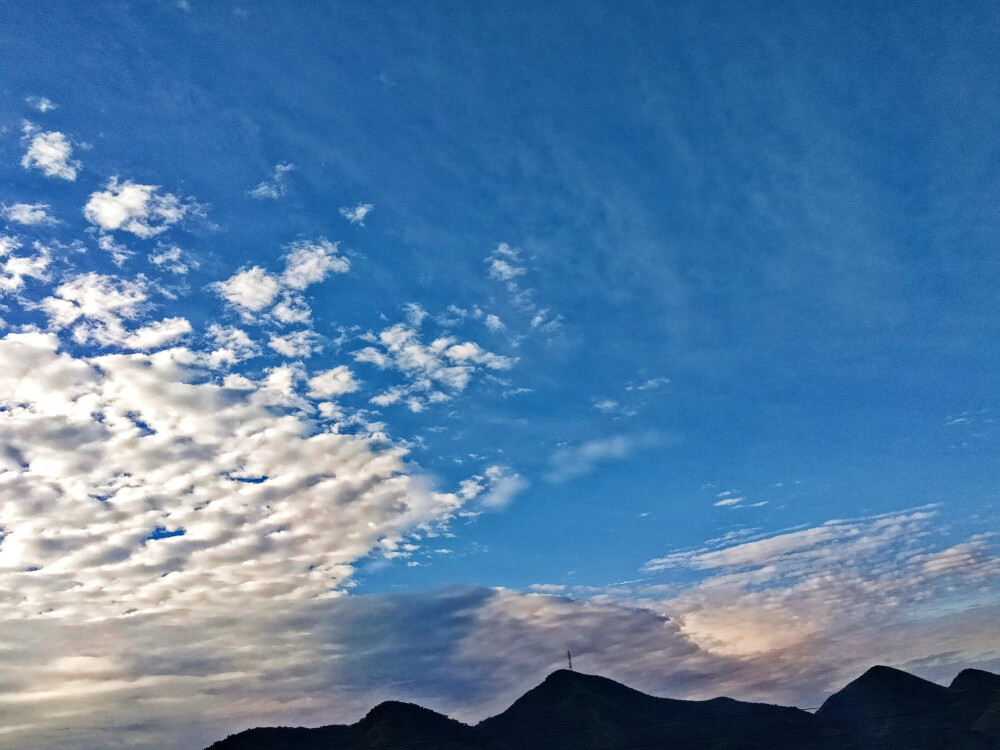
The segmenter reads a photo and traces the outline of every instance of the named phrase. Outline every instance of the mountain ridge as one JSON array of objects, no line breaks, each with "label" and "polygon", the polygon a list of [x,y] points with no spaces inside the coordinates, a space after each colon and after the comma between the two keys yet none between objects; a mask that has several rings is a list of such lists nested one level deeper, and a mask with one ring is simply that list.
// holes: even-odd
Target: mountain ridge
[{"label": "mountain ridge", "polygon": [[424,747],[445,750],[622,750],[637,747],[676,746],[700,750],[783,750],[791,748],[881,750],[1000,750],[1000,676],[981,670],[962,670],[947,688],[893,667],[875,666],[827,698],[815,714],[796,708],[720,697],[701,701],[654,697],[605,677],[562,669],[553,672],[499,713],[472,726],[412,703],[385,700],[354,724],[306,728],[267,727],[245,730],[212,744],[207,750],[400,750]]}]

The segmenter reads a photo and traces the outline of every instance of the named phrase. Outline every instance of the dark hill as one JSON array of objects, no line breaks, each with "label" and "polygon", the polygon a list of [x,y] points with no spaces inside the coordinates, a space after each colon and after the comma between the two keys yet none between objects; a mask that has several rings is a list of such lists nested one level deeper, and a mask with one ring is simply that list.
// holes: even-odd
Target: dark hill
[{"label": "dark hill", "polygon": [[978,692],[961,693],[890,667],[876,666],[827,699],[815,715],[844,736],[867,737],[870,743],[863,746],[882,748],[887,750],[917,748],[948,750],[954,748],[998,747],[987,736],[971,728],[977,716],[960,705],[961,698],[967,700]]},{"label": "dark hill", "polygon": [[[798,709],[741,702],[725,698],[708,701],[687,701],[652,697],[608,679],[560,669],[519,699],[506,711],[479,724],[476,728],[486,733],[496,748],[536,748],[550,750],[592,749],[678,742],[687,747],[792,747],[810,735],[815,721],[811,715]],[[762,744],[766,735],[769,744]]]},{"label": "dark hill", "polygon": [[966,669],[959,673],[948,688],[961,723],[985,733],[1000,738],[1000,676],[982,670]]},{"label": "dark hill", "polygon": [[414,704],[391,701],[378,705],[356,724],[315,728],[263,728],[244,731],[212,745],[210,750],[556,750],[623,750],[627,748],[714,750],[1000,750],[1000,676],[978,670],[965,670],[946,688],[890,667],[874,667],[829,698],[815,715],[793,708],[718,698],[701,702],[652,697],[606,678],[564,670],[554,672],[501,713],[471,727]]}]

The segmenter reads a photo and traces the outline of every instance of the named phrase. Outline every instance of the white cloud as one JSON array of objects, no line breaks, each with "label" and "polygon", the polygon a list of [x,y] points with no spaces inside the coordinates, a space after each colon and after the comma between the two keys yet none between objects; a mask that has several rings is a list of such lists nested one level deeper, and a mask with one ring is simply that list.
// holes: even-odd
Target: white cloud
[{"label": "white cloud", "polygon": [[122,319],[136,318],[140,306],[147,300],[146,285],[142,280],[131,281],[91,272],[76,276],[58,286],[52,296],[41,301],[40,306],[48,315],[50,325],[56,330],[68,327],[82,318],[101,322],[109,326],[119,326]]},{"label": "white cloud", "polygon": [[249,336],[244,330],[233,327],[211,324],[207,331],[207,337],[215,347],[203,357],[206,364],[214,369],[235,364],[242,361],[258,356],[261,352],[260,348]]},{"label": "white cloud", "polygon": [[506,327],[499,317],[493,314],[487,314],[484,321],[487,328],[492,332],[497,332],[506,328]]},{"label": "white cloud", "polygon": [[606,461],[625,459],[638,450],[654,446],[663,442],[663,437],[654,434],[642,435],[617,435],[590,441],[574,446],[568,446],[557,449],[550,458],[550,469],[546,476],[549,482],[565,482],[587,474],[594,470],[598,464]]},{"label": "white cloud", "polygon": [[46,97],[35,96],[33,95],[25,98],[26,103],[33,108],[42,113],[46,113],[57,108],[57,105]]},{"label": "white cloud", "polygon": [[657,389],[671,383],[670,379],[665,377],[658,377],[656,378],[649,379],[639,384],[631,384],[627,386],[626,390],[629,391],[635,390],[642,391]]},{"label": "white cloud", "polygon": [[310,397],[326,399],[357,391],[360,387],[358,382],[349,368],[342,365],[325,371],[319,372],[308,380],[309,392]]},{"label": "white cloud", "polygon": [[306,324],[311,321],[311,311],[301,292],[311,285],[323,281],[329,274],[346,273],[350,267],[348,259],[339,255],[336,244],[322,238],[314,241],[299,241],[285,246],[285,269],[279,277],[258,266],[239,271],[227,280],[213,283],[209,286],[230,304],[237,308],[245,318],[251,313],[260,313],[273,304],[274,308],[269,311],[270,319],[286,325],[295,323]]},{"label": "white cloud", "polygon": [[425,309],[417,303],[408,303],[403,308],[407,323],[413,329],[420,327],[428,315]]},{"label": "white cloud", "polygon": [[121,243],[116,241],[113,236],[105,234],[100,234],[97,240],[99,248],[111,255],[112,259],[116,266],[121,267],[127,259],[134,254],[128,247]]},{"label": "white cloud", "polygon": [[124,348],[146,351],[160,348],[177,340],[192,331],[192,327],[187,319],[180,317],[172,317],[137,328],[122,339],[120,345]]},{"label": "white cloud", "polygon": [[317,334],[310,330],[300,330],[281,335],[273,335],[269,338],[268,347],[288,358],[306,358],[321,350]]},{"label": "white cloud", "polygon": [[36,168],[40,170],[48,177],[54,177],[74,182],[81,165],[80,161],[72,159],[72,145],[63,133],[55,131],[47,132],[41,131],[33,124],[26,124],[23,129],[24,139],[27,143],[27,149],[20,163],[26,169]]},{"label": "white cloud", "polygon": [[158,194],[159,186],[138,184],[128,181],[120,184],[117,177],[111,177],[104,191],[93,192],[84,208],[84,215],[87,220],[104,231],[126,231],[142,238],[150,238],[163,232],[200,207],[191,202],[185,203],[171,193]]},{"label": "white cloud", "polygon": [[505,243],[501,243],[496,249],[486,260],[488,267],[488,273],[491,278],[505,282],[514,282],[518,277],[526,274],[526,268],[521,264],[520,251],[511,247]]},{"label": "white cloud", "polygon": [[[451,396],[440,389],[459,392],[467,387],[473,374],[479,369],[494,370],[506,370],[511,368],[517,360],[487,351],[474,342],[460,342],[451,337],[440,337],[427,344],[423,344],[418,330],[400,322],[376,335],[369,332],[364,338],[373,344],[354,353],[355,361],[372,364],[382,369],[396,369],[408,379],[406,386],[396,386],[372,398],[371,403],[382,406],[403,402],[413,411],[420,411],[429,404],[448,400]],[[407,309],[410,320],[422,320],[425,314],[417,305]]]},{"label": "white cloud", "polygon": [[197,268],[199,264],[195,261],[188,258],[186,253],[180,247],[173,245],[158,244],[156,252],[149,253],[149,261],[159,267],[179,275],[186,275],[191,268]]},{"label": "white cloud", "polygon": [[486,468],[485,477],[486,482],[483,493],[480,497],[481,504],[488,507],[505,507],[510,504],[514,497],[526,489],[528,485],[527,481],[509,467],[496,465]]},{"label": "white cloud", "polygon": [[16,203],[9,206],[2,206],[2,216],[9,221],[24,225],[34,226],[53,225],[59,222],[46,211],[50,208],[50,204],[34,203]]},{"label": "white cloud", "polygon": [[[350,577],[350,563],[377,545],[382,537],[395,538],[419,521],[446,515],[458,504],[454,496],[423,494],[402,469],[400,450],[375,453],[363,437],[313,432],[297,417],[274,415],[267,404],[293,402],[295,369],[275,368],[266,380],[240,392],[196,381],[197,374],[186,369],[173,349],[149,355],[111,355],[90,360],[58,353],[55,336],[10,334],[0,340],[3,361],[12,363],[0,376],[0,392],[7,409],[0,411],[3,439],[23,459],[17,471],[0,474],[5,498],[4,543],[0,549],[0,576],[25,594],[20,599],[0,601],[0,617],[51,607],[69,616],[118,617],[128,608],[155,611],[167,606],[210,606],[217,601],[249,601],[265,593],[284,599],[323,597]],[[142,544],[155,527],[186,530],[184,535]],[[354,521],[328,504],[339,496],[359,513]],[[263,483],[242,483],[232,477],[268,477]],[[41,575],[29,580],[23,572],[28,567],[41,567]],[[73,577],[83,585],[75,588],[62,584]]]},{"label": "white cloud", "polygon": [[364,219],[374,208],[373,204],[357,204],[354,208],[350,209],[345,207],[340,207],[340,214],[353,224],[364,226]]},{"label": "white cloud", "polygon": [[21,243],[13,237],[5,236],[0,236],[0,295],[13,292],[19,292],[25,287],[25,279],[30,278],[40,281],[49,281],[48,269],[51,262],[50,253],[46,247],[37,242],[33,243],[34,255],[13,255],[14,251],[22,247]]},{"label": "white cloud", "polygon": [[271,309],[271,314],[275,319],[284,324],[309,324],[312,318],[312,311],[301,295],[283,293],[279,302]]},{"label": "white cloud", "polygon": [[544,333],[554,333],[560,330],[563,324],[561,315],[552,313],[550,309],[541,307],[535,300],[535,290],[530,288],[522,288],[519,283],[520,278],[527,274],[527,269],[521,257],[520,249],[512,247],[506,243],[500,243],[496,248],[485,260],[489,277],[503,283],[509,295],[509,302],[514,309],[528,316],[531,328]]},{"label": "white cloud", "polygon": [[270,305],[277,296],[281,287],[279,280],[260,267],[255,266],[237,273],[225,281],[217,282],[210,286],[230,304],[245,311],[257,312]]},{"label": "white cloud", "polygon": [[713,503],[714,506],[722,507],[729,506],[734,506],[742,502],[744,498],[740,496],[736,496],[734,497],[726,497],[718,501]]},{"label": "white cloud", "polygon": [[270,181],[263,181],[247,193],[252,197],[258,199],[276,199],[285,195],[287,191],[287,186],[285,177],[286,173],[295,170],[295,165],[288,163],[281,163],[276,164]]},{"label": "white cloud", "polygon": [[293,243],[287,246],[287,252],[284,257],[286,266],[281,278],[282,284],[287,288],[300,291],[313,284],[322,281],[331,273],[346,273],[350,267],[349,260],[339,255],[337,245],[321,238],[315,241],[305,241]]},{"label": "white cloud", "polygon": [[[18,722],[5,722],[5,746],[90,747],[86,726],[103,727],[96,733],[118,745],[127,721],[140,721],[148,738],[190,731],[193,706],[215,705],[234,727],[270,711],[287,711],[289,691],[306,695],[323,686],[324,645],[349,612],[324,625],[351,578],[355,562],[374,551],[407,558],[419,547],[406,539],[413,530],[436,528],[459,508],[459,497],[432,492],[399,448],[360,435],[321,431],[300,411],[275,410],[272,405],[295,405],[302,374],[293,367],[274,368],[263,381],[237,380],[229,387],[212,383],[186,365],[197,353],[182,349],[89,358],[62,353],[54,334],[32,333],[0,337],[0,481],[4,538],[0,551],[0,590],[17,594],[0,597],[0,620],[10,678],[0,693],[0,716],[16,710]],[[320,390],[345,390],[350,382],[336,368],[313,379]],[[52,711],[70,712],[60,725],[65,738],[47,734]],[[196,746],[207,744],[206,724],[199,719]],[[279,701],[258,680],[278,686]],[[259,686],[239,695],[250,682]]]},{"label": "white cloud", "polygon": [[131,329],[126,326],[127,322],[137,319],[147,306],[148,295],[145,281],[140,278],[134,281],[93,273],[85,273],[71,278],[54,289],[51,295],[40,302],[39,307],[48,315],[50,328],[57,331],[72,328],[72,339],[80,344],[92,343],[102,346],[146,351],[159,348],[173,342],[193,330],[188,320],[181,317],[171,317]]}]

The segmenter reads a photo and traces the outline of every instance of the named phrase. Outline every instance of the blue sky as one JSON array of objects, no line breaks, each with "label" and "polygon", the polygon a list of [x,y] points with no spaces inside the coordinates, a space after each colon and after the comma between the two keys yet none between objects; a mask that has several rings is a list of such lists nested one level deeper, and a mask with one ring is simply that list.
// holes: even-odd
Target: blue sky
[{"label": "blue sky", "polygon": [[570,645],[579,667],[677,698],[724,694],[807,705],[878,660],[943,680],[963,666],[994,668],[998,447],[996,379],[1000,362],[997,12],[980,4],[870,4],[370,3],[98,2],[77,6],[0,2],[0,151],[3,470],[0,474],[0,634],[20,672],[0,686],[0,712],[12,748],[125,746],[194,747],[250,725],[350,721],[380,698],[414,699],[472,721],[489,714],[558,665]]}]

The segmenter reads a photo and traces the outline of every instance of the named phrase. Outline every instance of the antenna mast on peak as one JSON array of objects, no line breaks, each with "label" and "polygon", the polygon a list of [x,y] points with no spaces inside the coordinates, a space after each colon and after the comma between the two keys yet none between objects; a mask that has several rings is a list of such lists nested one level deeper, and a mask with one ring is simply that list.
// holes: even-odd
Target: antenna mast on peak
[{"label": "antenna mast on peak", "polygon": [[571,672],[573,670],[571,654],[570,650],[567,650],[567,653],[568,667]]}]

